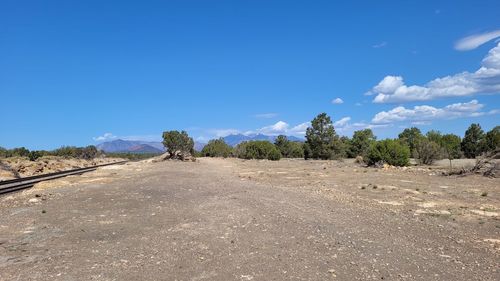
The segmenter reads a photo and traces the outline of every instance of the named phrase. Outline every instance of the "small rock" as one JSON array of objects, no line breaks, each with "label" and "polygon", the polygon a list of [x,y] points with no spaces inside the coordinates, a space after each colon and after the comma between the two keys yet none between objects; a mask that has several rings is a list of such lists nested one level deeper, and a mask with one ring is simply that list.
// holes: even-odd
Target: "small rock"
[{"label": "small rock", "polygon": [[36,203],[40,202],[40,200],[36,198],[32,198],[27,201],[30,203]]}]

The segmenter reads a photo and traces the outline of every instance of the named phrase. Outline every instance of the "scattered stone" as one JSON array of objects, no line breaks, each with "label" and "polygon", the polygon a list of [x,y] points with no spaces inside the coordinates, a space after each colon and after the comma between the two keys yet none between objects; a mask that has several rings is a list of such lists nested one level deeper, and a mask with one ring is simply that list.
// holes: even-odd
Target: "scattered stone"
[{"label": "scattered stone", "polygon": [[471,210],[472,213],[483,216],[490,217],[498,217],[499,214],[496,212],[487,211],[483,210]]}]

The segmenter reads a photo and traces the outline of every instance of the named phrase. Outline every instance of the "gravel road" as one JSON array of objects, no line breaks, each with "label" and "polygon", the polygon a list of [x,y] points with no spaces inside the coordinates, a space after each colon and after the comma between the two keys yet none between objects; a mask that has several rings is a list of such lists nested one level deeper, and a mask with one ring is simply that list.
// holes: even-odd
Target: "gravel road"
[{"label": "gravel road", "polygon": [[171,162],[126,165],[121,168],[104,170],[112,173],[113,181],[101,180],[99,173],[89,176],[96,178],[79,184],[36,190],[0,199],[0,280],[469,280],[500,280],[498,248],[469,239],[468,231],[456,221],[433,217],[424,220],[419,217],[362,204],[357,196],[346,194],[341,201],[314,191],[278,187],[272,181],[264,182],[238,178],[234,162],[222,160],[202,159],[195,163]]}]

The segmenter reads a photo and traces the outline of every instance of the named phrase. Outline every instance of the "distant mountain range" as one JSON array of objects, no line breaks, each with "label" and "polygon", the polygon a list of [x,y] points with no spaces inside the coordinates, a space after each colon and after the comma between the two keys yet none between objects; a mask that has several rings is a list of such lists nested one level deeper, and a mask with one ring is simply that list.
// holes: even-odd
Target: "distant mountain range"
[{"label": "distant mountain range", "polygon": [[[156,153],[160,154],[165,152],[164,145],[160,142],[137,141],[131,140],[126,140],[118,139],[111,141],[102,143],[95,146],[100,150],[110,153]],[[203,143],[199,143],[195,142],[195,150],[199,151],[206,145]]]},{"label": "distant mountain range", "polygon": [[162,142],[152,142],[140,141],[124,140],[118,139],[111,141],[102,143],[96,146],[99,149],[105,152],[112,153],[122,152],[139,153],[157,153],[159,154],[165,151]]},{"label": "distant mountain range", "polygon": [[[274,142],[277,137],[278,136],[272,136],[261,134],[244,135],[242,134],[233,134],[227,136],[223,138],[225,142],[229,145],[234,147],[235,146],[244,141],[264,140],[272,142]],[[298,141],[302,142],[305,140],[300,138],[292,136],[287,136],[288,140],[293,141]]]},{"label": "distant mountain range", "polygon": [[[106,142],[96,145],[99,150],[110,153],[156,153],[160,154],[165,152],[165,148],[161,142],[138,141],[117,139],[115,140]],[[261,134],[246,135],[240,134],[232,134],[234,135],[229,135],[223,138],[226,143],[233,147],[244,141],[263,140],[274,142],[277,136],[272,136]],[[198,151],[202,150],[206,143],[195,142],[194,148]],[[289,141],[304,141],[303,139],[292,136],[288,136]]]}]

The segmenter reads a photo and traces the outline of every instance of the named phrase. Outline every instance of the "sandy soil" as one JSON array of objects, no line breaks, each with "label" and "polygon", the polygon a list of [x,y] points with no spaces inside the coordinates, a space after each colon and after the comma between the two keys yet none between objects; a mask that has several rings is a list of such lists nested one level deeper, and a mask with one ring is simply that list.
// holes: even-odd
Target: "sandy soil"
[{"label": "sandy soil", "polygon": [[277,162],[230,159],[201,159],[196,162],[128,163],[121,166],[109,166],[87,174],[43,183],[28,191],[0,198],[0,280],[500,280],[499,180],[479,176],[457,177],[441,177],[439,167],[424,167],[401,169],[377,169],[360,167],[352,162],[287,160]]}]

